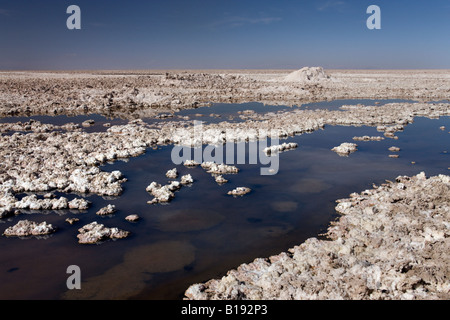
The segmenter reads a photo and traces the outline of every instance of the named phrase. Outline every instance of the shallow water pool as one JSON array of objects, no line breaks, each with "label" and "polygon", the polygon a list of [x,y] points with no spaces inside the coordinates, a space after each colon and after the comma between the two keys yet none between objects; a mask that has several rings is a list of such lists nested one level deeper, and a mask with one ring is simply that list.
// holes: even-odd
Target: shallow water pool
[{"label": "shallow water pool", "polygon": [[[189,285],[225,275],[228,270],[259,257],[267,257],[286,250],[326,231],[330,221],[337,218],[334,208],[336,200],[372,187],[372,183],[379,184],[402,175],[413,175],[424,171],[428,176],[449,173],[449,158],[450,134],[440,126],[450,127],[449,116],[438,119],[416,118],[414,123],[406,126],[403,132],[397,132],[398,140],[386,138],[382,141],[356,141],[359,150],[343,158],[330,150],[344,142],[353,142],[352,137],[383,135],[373,127],[355,127],[327,126],[322,130],[290,138],[282,142],[297,142],[299,148],[279,154],[279,173],[271,176],[260,176],[260,169],[265,165],[251,164],[235,164],[240,170],[239,174],[225,176],[230,182],[220,186],[201,167],[189,168],[171,163],[172,145],[155,150],[149,149],[145,155],[103,166],[104,171],[120,170],[127,178],[122,196],[115,198],[104,198],[92,195],[86,198],[94,203],[87,212],[77,213],[68,211],[26,212],[19,216],[0,221],[0,232],[23,219],[52,222],[59,230],[50,236],[40,239],[0,238],[0,299],[181,299]],[[192,186],[183,186],[168,205],[150,205],[146,202],[154,198],[144,190],[153,181],[164,183],[168,180],[165,176],[166,171],[176,167],[181,175],[189,173],[195,180]],[[105,242],[97,245],[81,245],[77,243],[77,229],[93,221],[130,231],[132,235],[126,239]],[[66,286],[67,275],[66,270],[69,265],[79,265],[82,273],[82,290],[69,291]],[[108,204],[115,204],[118,210],[113,216],[97,217],[96,211]],[[252,192],[242,197],[227,196],[228,191],[239,186],[250,187]],[[389,158],[391,145],[400,147],[399,158]],[[124,220],[128,214],[137,214],[142,218],[133,224]],[[70,216],[81,219],[76,225],[70,225],[63,221]],[[247,157],[250,149],[246,143]]]}]

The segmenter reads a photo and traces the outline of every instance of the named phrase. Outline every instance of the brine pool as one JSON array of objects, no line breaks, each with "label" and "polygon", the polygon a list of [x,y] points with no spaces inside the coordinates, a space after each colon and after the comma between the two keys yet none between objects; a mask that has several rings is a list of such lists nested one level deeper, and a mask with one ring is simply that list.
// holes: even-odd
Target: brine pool
[{"label": "brine pool", "polygon": [[[0,232],[24,219],[50,223],[57,227],[57,232],[47,237],[25,239],[0,237],[0,299],[182,299],[187,288],[192,284],[222,277],[229,270],[260,257],[267,257],[285,251],[311,237],[316,237],[325,232],[331,221],[338,217],[334,209],[337,199],[348,197],[351,192],[360,192],[386,180],[393,180],[400,175],[414,175],[424,171],[426,175],[449,174],[450,124],[449,116],[438,119],[417,118],[401,132],[397,132],[398,140],[387,138],[381,141],[356,141],[359,150],[345,158],[330,150],[344,142],[353,142],[353,136],[372,136],[383,135],[373,127],[326,126],[324,130],[289,138],[280,142],[297,142],[299,148],[279,154],[279,173],[271,176],[260,176],[261,165],[235,164],[240,170],[239,174],[225,176],[230,182],[219,186],[212,176],[200,167],[189,168],[171,163],[172,146],[150,149],[142,156],[101,166],[104,171],[120,170],[128,180],[120,197],[104,198],[93,195],[85,196],[93,204],[86,212],[56,211],[25,212],[18,216],[0,221]],[[176,167],[181,175],[189,173],[194,179],[194,183],[177,191],[173,200],[167,205],[150,205],[146,202],[154,198],[144,190],[153,181],[166,183],[165,171]],[[93,221],[130,231],[131,237],[115,241],[108,241],[95,245],[82,245],[77,242],[78,228]],[[252,109],[257,112],[278,111],[284,108],[266,106],[262,109],[260,104],[244,104],[225,109],[224,105],[214,105],[208,109],[185,111],[182,116],[190,114],[224,114]],[[81,290],[67,290],[67,268],[72,264],[81,268]],[[359,99],[307,105],[310,109],[362,103]],[[94,213],[108,204],[114,204],[118,210],[113,216],[99,217]],[[252,192],[242,197],[230,197],[226,192],[240,186],[250,187]],[[401,148],[398,159],[389,157],[391,145]],[[125,221],[125,216],[137,213],[141,219],[133,223]],[[79,218],[79,222],[73,225],[66,223],[65,218]],[[63,194],[70,199],[80,196]],[[84,121],[91,116],[83,116],[78,121]],[[15,118],[2,120],[15,123]],[[103,119],[114,124],[114,119]],[[70,116],[65,122],[74,122]],[[97,116],[96,123],[104,120]]]}]

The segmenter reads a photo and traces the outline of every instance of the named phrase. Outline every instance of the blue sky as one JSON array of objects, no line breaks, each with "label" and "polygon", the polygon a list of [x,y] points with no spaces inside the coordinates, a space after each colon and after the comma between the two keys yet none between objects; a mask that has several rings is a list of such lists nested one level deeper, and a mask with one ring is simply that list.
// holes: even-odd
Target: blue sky
[{"label": "blue sky", "polygon": [[[66,0],[0,0],[0,69],[41,69],[272,69],[298,69],[304,66],[322,66],[326,68],[422,69],[431,68],[450,69],[450,0],[413,1],[409,0],[297,0],[293,1],[243,0],[168,0],[162,1]],[[382,30],[370,30],[366,28],[367,7],[374,4],[381,8]],[[67,7],[74,4],[81,8],[81,30],[70,30],[66,29]]]}]

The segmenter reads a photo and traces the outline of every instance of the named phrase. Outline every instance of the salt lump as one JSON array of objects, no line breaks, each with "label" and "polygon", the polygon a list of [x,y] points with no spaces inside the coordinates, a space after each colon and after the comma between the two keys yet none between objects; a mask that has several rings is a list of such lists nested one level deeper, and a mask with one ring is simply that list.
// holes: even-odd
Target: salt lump
[{"label": "salt lump", "polygon": [[215,179],[216,183],[220,184],[224,184],[228,182],[229,181],[222,176],[223,175],[219,175],[215,177]]},{"label": "salt lump", "polygon": [[357,136],[353,137],[353,140],[358,141],[381,141],[385,139],[384,137],[378,136],[364,136],[360,137]]},{"label": "salt lump", "polygon": [[184,162],[184,166],[189,167],[195,167],[199,165],[199,163],[198,163],[194,160],[187,160]]},{"label": "salt lump", "polygon": [[284,78],[284,81],[290,82],[305,81],[318,81],[328,79],[330,78],[324,71],[322,67],[305,67],[301,69],[293,72],[288,75]]},{"label": "salt lump", "polygon": [[22,220],[15,225],[6,229],[4,233],[5,236],[15,236],[19,237],[30,236],[46,235],[54,232],[57,230],[52,225],[45,222],[39,224],[28,220]]},{"label": "salt lump", "polygon": [[115,205],[112,205],[110,204],[105,207],[100,209],[96,214],[101,216],[110,215],[116,212],[116,209]]},{"label": "salt lump", "polygon": [[[164,186],[156,182],[152,182],[146,189],[146,191],[153,195],[154,199],[147,202],[148,204],[165,203],[170,202],[174,197],[174,191],[178,190],[184,185],[188,185],[193,183],[194,181],[193,177],[189,174],[188,174],[181,177],[181,181],[172,181],[168,184]],[[179,174],[176,169],[167,171],[166,177],[173,178]]]},{"label": "salt lump", "polygon": [[332,151],[334,151],[340,155],[341,156],[346,156],[351,153],[355,152],[357,149],[357,144],[351,143],[342,143],[341,145],[333,148]]},{"label": "salt lump", "polygon": [[71,225],[76,224],[74,223],[79,222],[79,219],[77,218],[69,218],[65,219],[65,222],[69,223]]},{"label": "salt lump", "polygon": [[103,225],[96,222],[89,223],[91,224],[86,225],[79,229],[78,228],[79,233],[77,236],[79,244],[94,244],[104,240],[113,239],[120,239],[125,238],[129,236],[130,232],[118,229],[119,228],[108,228]]},{"label": "salt lump", "polygon": [[176,179],[178,175],[178,172],[176,168],[170,170],[168,170],[166,174],[166,178],[167,177],[171,179]]},{"label": "salt lump", "polygon": [[398,147],[393,146],[388,149],[388,150],[392,152],[399,152],[400,150],[400,148]]},{"label": "salt lump", "polygon": [[276,154],[276,153],[286,151],[297,148],[299,144],[295,143],[284,143],[281,145],[276,145],[269,147],[265,148],[264,151],[267,155]]},{"label": "salt lump", "polygon": [[131,214],[133,215],[129,215],[124,219],[127,221],[131,222],[135,222],[139,220],[141,218],[136,214]]},{"label": "salt lump", "polygon": [[181,179],[181,184],[184,185],[190,184],[194,182],[194,181],[191,175],[189,174],[182,176]]},{"label": "salt lump", "polygon": [[207,171],[207,173],[216,174],[234,174],[239,172],[239,170],[237,167],[224,164],[218,164],[214,162],[205,162],[201,164],[201,167]]},{"label": "salt lump", "polygon": [[170,200],[174,198],[174,191],[180,189],[181,185],[179,181],[174,181],[169,184],[163,186],[155,182],[152,182],[146,189],[146,191],[153,195],[154,199],[153,200],[148,202],[148,204],[162,203],[166,203],[170,201]]},{"label": "salt lump", "polygon": [[233,190],[228,192],[228,195],[238,196],[242,196],[251,192],[251,189],[246,187],[239,187]]},{"label": "salt lump", "polygon": [[36,195],[31,195],[29,196],[24,196],[21,200],[14,203],[14,207],[18,209],[41,210],[59,210],[68,209],[87,210],[90,204],[88,200],[76,198],[70,201],[65,197],[61,197],[58,199],[38,199]]}]

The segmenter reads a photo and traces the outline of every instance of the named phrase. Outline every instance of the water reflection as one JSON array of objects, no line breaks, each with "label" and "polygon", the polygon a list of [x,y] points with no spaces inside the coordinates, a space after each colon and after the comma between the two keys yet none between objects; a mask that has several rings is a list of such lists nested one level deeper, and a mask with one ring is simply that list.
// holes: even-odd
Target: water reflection
[{"label": "water reflection", "polygon": [[[93,195],[87,197],[93,204],[87,212],[62,212],[63,216],[51,211],[45,214],[28,212],[26,217],[38,222],[46,221],[58,227],[58,231],[46,240],[5,238],[0,238],[0,249],[2,253],[0,260],[0,299],[142,299],[179,299],[190,284],[222,276],[230,269],[259,257],[266,257],[283,251],[323,232],[336,216],[334,210],[335,200],[372,187],[372,183],[378,184],[401,175],[413,175],[425,170],[427,175],[448,174],[448,147],[450,143],[450,134],[438,128],[442,126],[450,127],[449,116],[434,120],[418,118],[402,132],[397,133],[398,140],[358,142],[358,150],[345,159],[330,150],[343,142],[352,142],[353,136],[378,135],[374,127],[350,127],[328,126],[323,130],[287,139],[300,144],[298,148],[279,155],[280,170],[275,176],[260,176],[260,166],[246,163],[238,165],[240,172],[235,175],[227,175],[228,184],[220,185],[200,167],[190,168],[175,165],[170,161],[171,147],[163,147],[136,158],[103,166],[104,171],[120,170],[127,178],[122,196],[117,198],[103,198]],[[153,181],[166,182],[165,172],[176,167],[180,175],[191,174],[195,181],[191,187],[183,187],[177,192],[174,200],[167,205],[148,205],[147,201],[153,198],[144,189]],[[129,239],[106,242],[100,245],[83,246],[76,243],[77,228],[94,221],[129,231],[133,234]],[[82,291],[67,291],[66,284],[66,267],[73,264],[80,265],[82,272]],[[225,194],[239,185],[251,188],[252,192],[244,197],[233,198]],[[118,210],[114,215],[106,217],[95,216],[95,211],[108,204],[114,204]],[[25,217],[20,215],[1,222],[2,231]],[[401,147],[399,159],[388,158],[392,144]],[[124,220],[128,214],[137,214],[142,218],[134,224]],[[73,217],[80,218],[79,224],[69,225],[64,220]]]}]

